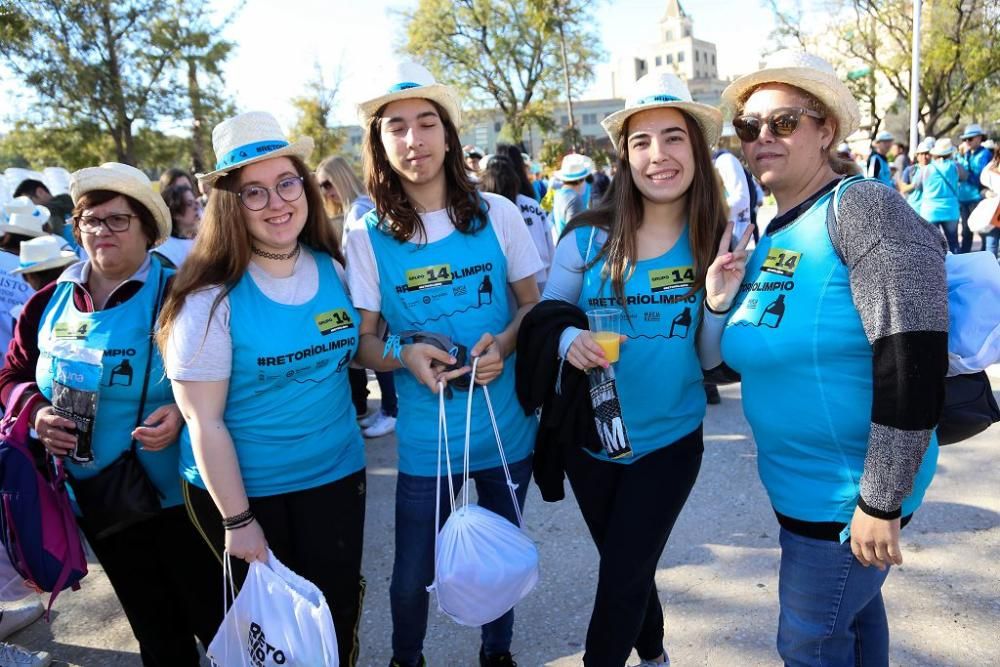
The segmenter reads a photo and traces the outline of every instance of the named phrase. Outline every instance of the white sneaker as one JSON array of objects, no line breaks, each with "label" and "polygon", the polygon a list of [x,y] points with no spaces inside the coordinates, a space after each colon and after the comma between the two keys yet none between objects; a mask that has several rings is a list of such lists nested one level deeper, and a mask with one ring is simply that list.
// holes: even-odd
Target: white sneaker
[{"label": "white sneaker", "polygon": [[647,660],[643,660],[638,663],[635,667],[670,667],[670,660],[668,655],[664,654],[664,661]]},{"label": "white sneaker", "polygon": [[387,415],[379,410],[374,421],[367,427],[362,429],[362,433],[365,438],[376,438],[384,436],[391,433],[395,430],[396,422],[396,418]]},{"label": "white sneaker", "polygon": [[44,608],[42,604],[36,596],[26,604],[20,604],[20,606],[0,610],[0,641],[7,638],[15,632],[29,625],[42,616],[44,612]]},{"label": "white sneaker", "polygon": [[46,667],[50,665],[52,661],[51,655],[47,652],[43,651],[34,652],[13,644],[4,643],[0,643],[0,667]]},{"label": "white sneaker", "polygon": [[381,414],[381,410],[376,409],[369,412],[364,416],[359,418],[358,421],[360,428],[365,429],[371,427],[378,419]]}]

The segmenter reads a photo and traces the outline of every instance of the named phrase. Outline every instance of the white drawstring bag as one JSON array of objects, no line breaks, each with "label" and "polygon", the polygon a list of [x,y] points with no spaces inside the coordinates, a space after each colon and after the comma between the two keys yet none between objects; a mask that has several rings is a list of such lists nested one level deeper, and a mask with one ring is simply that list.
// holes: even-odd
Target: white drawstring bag
[{"label": "white drawstring bag", "polygon": [[[478,359],[474,359],[467,406],[463,474],[463,494],[460,506],[455,496],[447,437],[443,385],[439,385],[439,431],[435,543],[435,580],[427,591],[435,591],[439,609],[461,625],[477,627],[498,619],[510,610],[533,589],[538,580],[538,552],[536,546],[522,531],[523,522],[515,491],[516,487],[511,478],[487,387],[482,387],[518,523],[514,525],[502,516],[469,502],[469,471],[472,398],[476,388],[475,377]],[[452,511],[443,527],[439,527],[440,511],[442,441],[447,469],[449,493]]]},{"label": "white drawstring bag", "polygon": [[979,372],[1000,361],[1000,266],[992,254],[980,251],[961,254],[947,254],[945,263],[948,281],[950,326],[948,346],[949,376]]},{"label": "white drawstring bag", "polygon": [[224,605],[234,598],[216,635],[207,649],[207,654],[214,667],[268,667],[281,665],[287,667],[339,667],[338,644],[330,610],[322,593],[315,585],[284,566],[269,549],[267,563],[251,562],[245,583],[237,596],[235,592],[229,554],[224,554]]}]

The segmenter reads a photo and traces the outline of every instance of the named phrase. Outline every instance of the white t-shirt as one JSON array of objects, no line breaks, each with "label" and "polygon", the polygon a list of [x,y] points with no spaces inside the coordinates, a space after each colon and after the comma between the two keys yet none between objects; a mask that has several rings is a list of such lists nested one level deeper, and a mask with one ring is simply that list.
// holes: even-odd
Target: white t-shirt
[{"label": "white t-shirt", "polygon": [[738,158],[729,152],[722,152],[714,161],[715,166],[722,180],[725,190],[726,201],[730,211],[729,220],[734,223],[734,238],[739,239],[746,228],[750,223],[750,192],[746,174]]},{"label": "white t-shirt", "polygon": [[193,247],[194,243],[194,239],[184,239],[171,236],[166,239],[163,243],[150,251],[150,252],[158,254],[169,260],[176,268],[180,268]]},{"label": "white t-shirt", "polygon": [[[222,288],[213,286],[188,295],[174,322],[169,338],[164,361],[167,378],[186,381],[222,381],[231,377],[232,343],[230,331],[230,303],[228,297],[223,298],[213,313],[211,309]],[[314,298],[319,286],[318,267],[312,254],[304,249],[296,259],[292,274],[284,278],[274,277],[251,260],[247,270],[258,288],[271,300],[286,305],[300,305]],[[343,267],[335,260],[331,260],[342,284],[345,279]],[[262,315],[262,321],[266,321],[266,315]]]},{"label": "white t-shirt", "polygon": [[[0,354],[5,354],[13,335],[14,319],[11,314],[14,308],[23,305],[35,292],[20,275],[12,274],[12,270],[19,268],[20,264],[19,256],[5,251],[0,251],[0,315],[0,346]],[[3,357],[0,356],[0,366],[3,366]]]},{"label": "white t-shirt", "polygon": [[538,202],[522,194],[518,194],[516,202],[541,260],[543,269],[534,275],[541,291],[547,279],[555,249],[551,231],[552,226],[548,215]]},{"label": "white t-shirt", "polygon": [[[480,193],[489,206],[490,227],[496,235],[507,261],[507,280],[512,283],[538,273],[543,267],[534,243],[517,206],[502,196],[491,193]],[[363,221],[358,221],[346,237],[347,279],[355,308],[376,312],[381,312],[381,295],[379,289],[379,276],[373,249],[367,227]],[[432,243],[457,232],[445,209],[420,214],[427,238],[419,239],[420,243]]]}]

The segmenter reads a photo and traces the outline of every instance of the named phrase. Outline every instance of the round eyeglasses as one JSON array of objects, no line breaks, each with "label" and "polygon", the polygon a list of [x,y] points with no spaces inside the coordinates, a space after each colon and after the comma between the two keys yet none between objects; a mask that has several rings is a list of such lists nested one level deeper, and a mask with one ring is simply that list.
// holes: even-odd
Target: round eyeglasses
[{"label": "round eyeglasses", "polygon": [[293,202],[301,197],[304,190],[303,179],[297,176],[282,178],[272,189],[258,184],[252,184],[244,187],[237,193],[241,202],[250,211],[261,211],[269,205],[271,192],[275,192],[284,202]]}]

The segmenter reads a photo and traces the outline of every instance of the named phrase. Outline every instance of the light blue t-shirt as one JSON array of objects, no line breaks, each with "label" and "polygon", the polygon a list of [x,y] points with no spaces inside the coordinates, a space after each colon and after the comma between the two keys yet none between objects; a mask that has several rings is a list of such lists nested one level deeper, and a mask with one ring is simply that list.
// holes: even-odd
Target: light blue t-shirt
[{"label": "light blue t-shirt", "polygon": [[960,217],[960,210],[958,194],[959,177],[957,168],[954,162],[950,160],[935,159],[921,171],[922,193],[920,205],[920,214],[926,221],[934,223],[958,221]]},{"label": "light blue t-shirt", "polygon": [[[792,224],[762,238],[747,265],[746,275],[723,335],[722,346],[724,362],[741,374],[743,406],[757,445],[759,474],[775,509],[783,515],[808,522],[850,522],[860,495],[860,481],[868,448],[873,392],[872,349],[852,300],[848,270],[838,256],[826,228],[827,211],[834,193],[826,194]],[[903,516],[912,513],[920,504],[934,474],[938,451],[936,435],[929,445],[911,491],[902,504]]]}]

